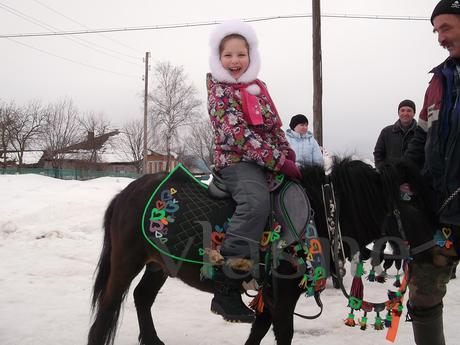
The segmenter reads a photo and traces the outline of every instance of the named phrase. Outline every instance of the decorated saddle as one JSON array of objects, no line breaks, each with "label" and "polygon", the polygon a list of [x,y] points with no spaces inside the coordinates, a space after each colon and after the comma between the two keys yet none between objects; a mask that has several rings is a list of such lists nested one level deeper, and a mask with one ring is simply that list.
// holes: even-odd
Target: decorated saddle
[{"label": "decorated saddle", "polygon": [[[205,254],[205,248],[219,249],[225,237],[225,233],[236,205],[232,199],[224,193],[217,198],[210,195],[208,186],[195,178],[183,165],[178,165],[154,190],[144,209],[142,223],[142,232],[147,241],[157,250],[171,258],[182,261],[204,265],[208,264]],[[269,227],[265,230],[261,239],[261,250],[276,248],[278,252],[288,250],[297,256],[307,267],[303,282],[305,288],[310,287],[309,295],[324,288],[326,279],[324,259],[322,253],[321,245],[314,225],[310,203],[306,194],[301,186],[291,181],[285,181],[282,175],[277,181],[276,187],[273,192],[273,216],[267,223]]]}]

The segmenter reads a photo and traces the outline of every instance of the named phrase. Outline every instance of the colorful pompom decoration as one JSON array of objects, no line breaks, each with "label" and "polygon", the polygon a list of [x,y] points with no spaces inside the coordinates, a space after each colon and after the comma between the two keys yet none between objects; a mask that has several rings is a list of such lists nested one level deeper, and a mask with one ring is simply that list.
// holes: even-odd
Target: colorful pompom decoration
[{"label": "colorful pompom decoration", "polygon": [[350,327],[355,327],[356,325],[356,321],[355,323],[353,311],[352,309],[351,312],[347,315],[349,316],[345,319],[344,323],[346,323],[344,324]]}]

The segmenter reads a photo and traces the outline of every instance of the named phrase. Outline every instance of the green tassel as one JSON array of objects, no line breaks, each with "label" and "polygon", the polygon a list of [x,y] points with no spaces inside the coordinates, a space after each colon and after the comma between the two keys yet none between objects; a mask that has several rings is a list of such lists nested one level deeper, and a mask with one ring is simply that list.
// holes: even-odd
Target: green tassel
[{"label": "green tassel", "polygon": [[367,320],[368,322],[367,316],[367,312],[365,312],[363,317],[361,318],[359,324],[360,322],[360,329],[364,331],[365,329],[366,331],[367,325]]},{"label": "green tassel", "polygon": [[402,313],[403,311],[403,307],[404,308],[402,304],[400,303],[398,306],[398,307],[396,312],[399,317]]},{"label": "green tassel", "polygon": [[384,329],[384,325],[382,320],[378,312],[377,315],[375,319],[374,328],[376,330],[382,330]]},{"label": "green tassel", "polygon": [[360,261],[357,266],[356,273],[355,272],[355,277],[361,277],[364,273],[363,263],[364,262]]},{"label": "green tassel", "polygon": [[205,265],[207,264],[203,265],[202,266],[200,270],[200,280],[202,281],[208,279],[212,280],[214,277],[214,267],[211,265]]},{"label": "green tassel", "polygon": [[401,285],[400,277],[399,273],[399,271],[395,277],[395,281],[393,285],[394,285],[394,286],[399,288]]},{"label": "green tassel", "polygon": [[388,312],[385,320],[385,327],[390,328],[391,326],[392,321],[392,317],[390,312]]},{"label": "green tassel", "polygon": [[375,271],[373,267],[371,268],[373,269],[371,269],[369,274],[367,278],[370,282],[374,282],[375,280]]}]

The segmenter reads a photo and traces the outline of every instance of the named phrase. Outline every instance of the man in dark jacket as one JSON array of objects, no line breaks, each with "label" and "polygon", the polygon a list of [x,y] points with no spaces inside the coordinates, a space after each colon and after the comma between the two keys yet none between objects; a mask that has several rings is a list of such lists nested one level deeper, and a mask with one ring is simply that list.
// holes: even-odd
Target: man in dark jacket
[{"label": "man in dark jacket", "polygon": [[412,262],[410,268],[409,298],[408,309],[413,322],[414,337],[417,345],[444,345],[442,310],[442,300],[446,292],[446,285],[449,280],[454,261],[459,259],[460,247],[459,243],[460,233],[460,124],[459,120],[460,108],[460,0],[441,0],[435,8],[431,17],[431,24],[441,46],[448,50],[449,56],[444,62],[432,70],[433,76],[426,91],[423,108],[420,113],[417,127],[404,157],[418,164],[433,190],[433,210],[439,217],[441,240],[433,249],[433,262]]},{"label": "man in dark jacket", "polygon": [[414,118],[416,109],[414,101],[409,100],[402,100],[398,106],[398,113],[399,119],[392,125],[387,126],[383,128],[379,136],[374,149],[374,160],[376,168],[380,167],[385,163],[401,158],[401,157],[407,148],[410,140],[413,136],[417,124]]}]

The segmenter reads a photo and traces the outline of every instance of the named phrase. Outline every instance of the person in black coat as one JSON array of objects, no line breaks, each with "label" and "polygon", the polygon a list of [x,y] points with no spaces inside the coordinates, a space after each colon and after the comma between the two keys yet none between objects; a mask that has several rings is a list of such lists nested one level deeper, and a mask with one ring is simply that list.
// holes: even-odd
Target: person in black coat
[{"label": "person in black coat", "polygon": [[401,158],[408,146],[409,141],[413,137],[417,123],[414,119],[416,108],[415,103],[410,100],[402,100],[398,106],[398,113],[399,119],[392,125],[387,126],[382,129],[375,146],[373,154],[375,166],[377,169],[385,163]]}]

